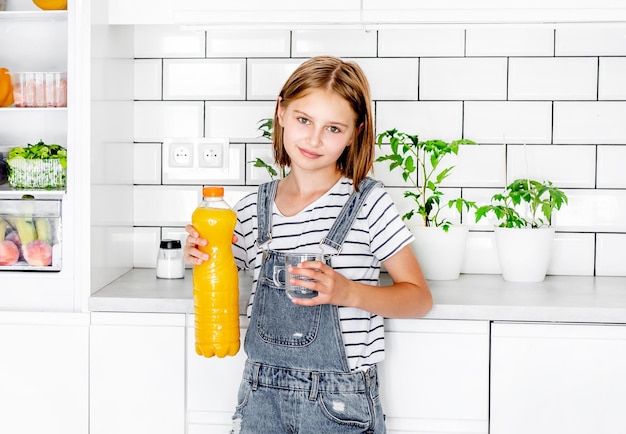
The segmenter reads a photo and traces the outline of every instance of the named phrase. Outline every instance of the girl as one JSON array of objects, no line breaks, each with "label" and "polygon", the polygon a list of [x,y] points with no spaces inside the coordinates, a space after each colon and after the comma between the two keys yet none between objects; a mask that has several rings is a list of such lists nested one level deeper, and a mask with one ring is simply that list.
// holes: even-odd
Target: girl
[{"label": "girl", "polygon": [[[368,177],[374,161],[374,129],[368,82],[358,64],[320,55],[302,63],[286,82],[278,97],[274,118],[273,150],[276,163],[282,168],[289,167],[290,173],[282,179],[261,185],[257,192],[242,199],[235,207],[238,217],[233,249],[239,267],[253,270],[253,288],[248,310],[250,325],[243,343],[247,358],[233,421],[233,433],[298,433],[302,434],[339,433],[386,433],[378,389],[377,364],[384,359],[384,318],[413,318],[425,315],[432,307],[431,293],[410,246],[413,237],[404,225],[392,200],[379,183]],[[314,298],[288,298],[283,283],[276,276],[285,263],[285,252],[323,252],[328,260],[304,262],[288,271],[307,280],[293,278],[290,282],[318,292]],[[184,260],[196,265],[209,258],[196,247],[211,241],[202,239],[189,224]],[[382,262],[394,283],[389,286],[377,286]]]}]

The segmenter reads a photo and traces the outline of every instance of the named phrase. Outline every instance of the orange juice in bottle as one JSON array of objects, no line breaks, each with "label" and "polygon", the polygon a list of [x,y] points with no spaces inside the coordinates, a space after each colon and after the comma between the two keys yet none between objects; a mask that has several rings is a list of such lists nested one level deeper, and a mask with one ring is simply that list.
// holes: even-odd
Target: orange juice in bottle
[{"label": "orange juice in bottle", "polygon": [[209,255],[209,259],[193,268],[193,291],[194,301],[196,353],[206,357],[218,356],[216,357],[234,356],[238,352],[240,345],[238,273],[232,251],[232,239],[236,221],[236,214],[224,200],[224,187],[204,187],[202,201],[192,215],[192,224],[202,238],[207,240],[207,245],[198,248]]}]

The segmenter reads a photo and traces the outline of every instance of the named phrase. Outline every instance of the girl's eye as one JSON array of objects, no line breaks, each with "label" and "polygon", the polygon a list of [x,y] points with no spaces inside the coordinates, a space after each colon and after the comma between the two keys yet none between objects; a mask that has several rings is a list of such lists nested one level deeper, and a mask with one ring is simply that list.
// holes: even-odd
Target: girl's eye
[{"label": "girl's eye", "polygon": [[331,133],[338,133],[342,131],[337,127],[335,126],[329,126],[328,129]]},{"label": "girl's eye", "polygon": [[308,124],[311,122],[306,118],[302,117],[298,117],[297,120],[300,124]]}]

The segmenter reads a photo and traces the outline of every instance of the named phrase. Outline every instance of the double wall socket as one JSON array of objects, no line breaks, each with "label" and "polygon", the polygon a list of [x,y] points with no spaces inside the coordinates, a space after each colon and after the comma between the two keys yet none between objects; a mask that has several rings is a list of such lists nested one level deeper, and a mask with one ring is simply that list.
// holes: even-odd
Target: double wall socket
[{"label": "double wall socket", "polygon": [[222,173],[229,170],[229,155],[230,151],[229,140],[225,138],[168,138],[163,143],[162,153],[163,175],[164,181],[193,181],[218,177]]}]

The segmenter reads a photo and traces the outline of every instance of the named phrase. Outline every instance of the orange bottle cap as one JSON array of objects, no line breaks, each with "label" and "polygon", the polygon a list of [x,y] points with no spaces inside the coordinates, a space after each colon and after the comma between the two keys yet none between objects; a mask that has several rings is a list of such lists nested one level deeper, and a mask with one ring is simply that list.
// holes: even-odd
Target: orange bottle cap
[{"label": "orange bottle cap", "polygon": [[208,186],[207,187],[203,187],[203,196],[206,197],[220,197],[224,196],[224,187]]}]

